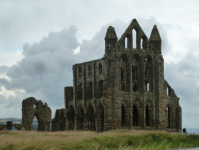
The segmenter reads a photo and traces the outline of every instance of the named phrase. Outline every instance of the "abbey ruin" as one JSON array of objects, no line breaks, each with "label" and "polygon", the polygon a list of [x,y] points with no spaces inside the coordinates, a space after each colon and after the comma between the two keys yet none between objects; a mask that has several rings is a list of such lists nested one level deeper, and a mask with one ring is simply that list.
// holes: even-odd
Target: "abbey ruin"
[{"label": "abbey ruin", "polygon": [[[55,116],[52,122],[52,131],[73,130],[88,130],[100,132],[115,129],[141,129],[152,130],[159,129],[177,132],[181,132],[182,126],[181,108],[179,104],[179,99],[169,84],[164,78],[164,61],[161,49],[161,38],[156,25],[153,27],[149,40],[135,19],[134,18],[119,40],[118,39],[115,30],[112,26],[108,27],[105,37],[105,54],[103,58],[91,61],[73,65],[73,87],[64,87],[65,101],[65,109],[60,109],[56,110]],[[133,43],[133,30],[136,30],[136,36],[135,43]]]},{"label": "abbey ruin", "polygon": [[[51,109],[45,104],[43,102],[32,97],[23,100],[22,105],[22,125],[15,125],[20,129],[31,130],[33,119],[35,115],[38,120],[38,131],[50,131],[50,123],[52,123],[52,131],[77,130],[87,130],[100,132],[109,130],[122,129],[134,129],[157,130],[164,130],[176,132],[182,132],[182,111],[179,103],[179,99],[169,84],[164,78],[164,61],[161,49],[161,38],[156,25],[153,27],[149,40],[135,19],[134,18],[119,40],[118,39],[115,30],[112,26],[108,27],[105,37],[105,53],[103,58],[91,61],[73,65],[73,87],[64,87],[65,104],[65,108],[56,110],[54,118],[51,122]],[[1,125],[0,129],[11,129],[13,125],[8,120],[7,125]],[[137,32],[134,40],[133,38],[133,29]]]}]

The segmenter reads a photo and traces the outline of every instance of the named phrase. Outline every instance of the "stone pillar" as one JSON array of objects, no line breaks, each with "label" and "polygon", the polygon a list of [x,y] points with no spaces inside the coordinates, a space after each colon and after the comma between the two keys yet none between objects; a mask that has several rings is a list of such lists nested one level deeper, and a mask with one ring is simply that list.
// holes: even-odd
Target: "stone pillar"
[{"label": "stone pillar", "polygon": [[6,126],[7,130],[12,130],[12,122],[14,121],[7,121],[7,128]]}]

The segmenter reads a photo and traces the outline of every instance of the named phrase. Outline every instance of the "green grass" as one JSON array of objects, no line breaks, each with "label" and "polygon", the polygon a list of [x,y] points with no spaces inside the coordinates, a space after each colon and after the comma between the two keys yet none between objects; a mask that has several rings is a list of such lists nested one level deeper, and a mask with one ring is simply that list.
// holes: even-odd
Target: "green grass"
[{"label": "green grass", "polygon": [[178,133],[170,133],[163,131],[154,131],[132,130],[114,130],[116,131],[111,131],[100,133],[93,132],[87,131],[75,131],[53,132],[47,132],[25,131],[0,131],[0,150],[15,150],[19,149],[26,150],[42,150],[46,149],[51,150],[63,150],[90,150],[94,149],[101,150],[119,150],[117,149],[124,150],[159,150],[173,148],[184,147],[199,147],[199,135],[192,134],[186,135]]}]

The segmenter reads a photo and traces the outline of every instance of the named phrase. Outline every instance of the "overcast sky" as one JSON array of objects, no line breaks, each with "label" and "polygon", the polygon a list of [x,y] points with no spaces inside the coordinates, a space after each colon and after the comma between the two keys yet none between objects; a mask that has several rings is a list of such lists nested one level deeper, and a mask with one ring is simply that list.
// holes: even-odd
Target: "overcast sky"
[{"label": "overcast sky", "polygon": [[165,78],[174,90],[177,96],[180,97],[180,104],[182,108],[182,126],[189,128],[199,128],[199,66],[199,50],[198,46],[199,40],[199,0],[160,0],[144,0],[140,1],[134,0],[75,0],[71,1],[67,0],[21,0],[17,1],[11,0],[0,0],[0,118],[14,117],[21,118],[22,100],[32,96],[43,101],[48,103],[48,105],[52,110],[52,118],[56,109],[64,108],[64,87],[68,86],[72,86],[72,65],[74,64],[101,58],[104,54],[104,39],[107,28],[110,26],[114,26],[119,39],[130,23],[132,19],[136,18],[144,32],[149,37],[154,24],[156,24],[160,33],[162,40],[162,52],[165,64],[164,65]]}]

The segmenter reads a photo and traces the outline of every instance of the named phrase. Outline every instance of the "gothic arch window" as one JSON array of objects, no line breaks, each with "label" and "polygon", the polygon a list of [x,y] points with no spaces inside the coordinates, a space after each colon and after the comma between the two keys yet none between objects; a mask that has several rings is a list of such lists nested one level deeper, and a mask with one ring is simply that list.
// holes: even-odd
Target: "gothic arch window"
[{"label": "gothic arch window", "polygon": [[97,125],[98,126],[98,130],[99,132],[103,132],[104,128],[104,108],[102,104],[103,103],[100,103],[97,108],[97,114],[99,121]]},{"label": "gothic arch window", "polygon": [[120,70],[118,70],[120,74],[120,89],[123,90],[127,91],[129,89],[130,85],[130,76],[128,76],[129,72],[129,65],[127,60],[128,60],[127,56],[124,54],[123,53],[120,59],[119,66],[121,67],[117,68]]},{"label": "gothic arch window", "polygon": [[149,88],[149,83],[147,83],[147,91],[148,93],[150,89]]},{"label": "gothic arch window", "polygon": [[78,86],[77,91],[77,100],[82,100],[82,84],[81,82]]},{"label": "gothic arch window", "polygon": [[146,108],[146,126],[149,126],[149,107],[147,103]]},{"label": "gothic arch window", "polygon": [[133,87],[133,91],[136,92],[138,89],[138,61],[136,57],[133,57],[132,62],[132,79],[133,85],[132,83]]},{"label": "gothic arch window", "polygon": [[128,48],[128,39],[129,38],[125,37],[125,48]]},{"label": "gothic arch window", "polygon": [[102,66],[100,62],[99,67],[99,74],[102,74]]},{"label": "gothic arch window", "polygon": [[69,124],[69,128],[70,130],[74,130],[75,124],[75,112],[73,106],[70,106],[69,113],[69,119],[68,117]]},{"label": "gothic arch window", "polygon": [[133,29],[132,32],[132,48],[135,49],[136,49],[137,45],[136,43],[137,39],[136,41],[137,37],[137,33],[135,29]]},{"label": "gothic arch window", "polygon": [[92,83],[91,81],[88,85],[87,94],[87,99],[92,99],[93,97],[92,90],[93,92],[92,87]]},{"label": "gothic arch window", "polygon": [[137,104],[133,104],[133,126],[138,126],[138,109],[136,105]]},{"label": "gothic arch window", "polygon": [[144,86],[145,92],[149,92],[150,90],[150,86],[149,82],[145,80],[145,88]]},{"label": "gothic arch window", "polygon": [[78,122],[79,120],[78,128],[79,130],[83,130],[84,128],[84,110],[82,106],[80,105],[78,108]]},{"label": "gothic arch window", "polygon": [[92,67],[93,66],[89,65],[88,72],[89,72],[89,76],[92,75]]},{"label": "gothic arch window", "polygon": [[166,91],[167,89],[166,93],[167,91],[167,96],[170,96],[171,94],[171,87],[169,86],[168,85]]},{"label": "gothic arch window", "polygon": [[98,83],[98,98],[101,98],[102,97],[103,89],[103,81],[101,79]]},{"label": "gothic arch window", "polygon": [[143,42],[143,39],[141,38],[140,47],[142,50],[144,46]]},{"label": "gothic arch window", "polygon": [[135,82],[133,85],[133,91],[136,92],[137,90],[137,84]]},{"label": "gothic arch window", "polygon": [[82,76],[82,68],[83,67],[79,66],[79,78],[83,77]]},{"label": "gothic arch window", "polygon": [[122,126],[125,126],[125,108],[124,104],[122,104],[121,113]]},{"label": "gothic arch window", "polygon": [[95,132],[95,117],[94,110],[92,105],[89,105],[87,113],[88,125],[88,129],[90,130],[94,130]]}]

